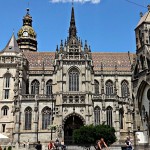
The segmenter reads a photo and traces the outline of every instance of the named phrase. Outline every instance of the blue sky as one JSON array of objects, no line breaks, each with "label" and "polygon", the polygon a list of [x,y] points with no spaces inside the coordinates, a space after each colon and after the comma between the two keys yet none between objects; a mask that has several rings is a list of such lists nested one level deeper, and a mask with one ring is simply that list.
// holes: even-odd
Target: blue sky
[{"label": "blue sky", "polygon": [[[91,47],[92,52],[135,52],[135,35],[134,30],[140,18],[139,12],[145,13],[147,10],[146,5],[150,4],[150,0],[129,0],[130,4],[127,0],[74,0],[74,4],[76,24],[78,35],[82,40],[84,42],[86,39]],[[22,25],[22,18],[26,13],[26,9],[29,1],[30,14],[33,18],[33,27],[37,34],[38,47],[38,51],[55,51],[57,43],[59,46],[62,39],[63,41],[67,38],[70,20],[71,10],[72,5],[71,0],[7,0],[0,0],[0,16],[1,20],[0,27],[0,51],[4,48],[11,36],[14,30],[15,35],[17,39],[17,33]],[[136,3],[145,7],[144,8],[130,2],[132,2]]]}]

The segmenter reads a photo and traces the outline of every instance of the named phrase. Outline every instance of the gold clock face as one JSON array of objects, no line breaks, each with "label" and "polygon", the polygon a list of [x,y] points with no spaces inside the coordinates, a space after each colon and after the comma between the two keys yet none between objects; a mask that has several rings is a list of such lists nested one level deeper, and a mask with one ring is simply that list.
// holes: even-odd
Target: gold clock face
[{"label": "gold clock face", "polygon": [[26,36],[24,37],[28,36],[28,32],[26,31],[24,31],[23,34],[23,36]]}]

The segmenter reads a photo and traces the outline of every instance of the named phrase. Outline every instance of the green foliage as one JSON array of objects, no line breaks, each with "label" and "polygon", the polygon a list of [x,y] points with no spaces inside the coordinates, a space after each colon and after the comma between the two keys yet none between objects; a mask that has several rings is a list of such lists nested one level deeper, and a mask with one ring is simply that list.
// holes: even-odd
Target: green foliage
[{"label": "green foliage", "polygon": [[92,126],[94,125],[82,126],[80,129],[76,129],[73,133],[74,142],[79,145],[95,145],[97,140],[101,139],[99,138],[104,138],[104,139],[108,146],[109,145],[110,145],[116,141],[115,130],[114,128],[107,125],[101,124],[103,125]]},{"label": "green foliage", "polygon": [[12,150],[12,147],[10,146],[9,145],[8,150]]}]

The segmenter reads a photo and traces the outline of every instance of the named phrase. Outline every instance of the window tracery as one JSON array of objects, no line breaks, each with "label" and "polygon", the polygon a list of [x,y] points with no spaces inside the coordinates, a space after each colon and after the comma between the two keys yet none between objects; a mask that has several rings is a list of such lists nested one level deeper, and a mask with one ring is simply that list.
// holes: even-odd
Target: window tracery
[{"label": "window tracery", "polygon": [[107,125],[111,126],[112,128],[112,107],[108,106],[106,110],[107,121]]},{"label": "window tracery", "polygon": [[79,73],[77,69],[72,69],[69,73],[69,91],[79,91]]},{"label": "window tracery", "polygon": [[113,94],[113,82],[110,80],[109,79],[106,83],[106,95],[109,96]]},{"label": "window tracery", "polygon": [[31,84],[31,94],[39,94],[39,85],[40,85],[38,80],[33,80]]},{"label": "window tracery", "polygon": [[29,107],[28,106],[25,110],[25,130],[31,130],[32,116],[32,109]]},{"label": "window tracery", "polygon": [[48,128],[48,125],[52,124],[51,123],[52,118],[50,117],[52,117],[51,113],[51,109],[49,107],[45,107],[42,111],[42,128],[43,130]]},{"label": "window tracery", "polygon": [[99,125],[100,123],[100,108],[101,107],[97,106],[94,108],[94,123],[95,125]]}]

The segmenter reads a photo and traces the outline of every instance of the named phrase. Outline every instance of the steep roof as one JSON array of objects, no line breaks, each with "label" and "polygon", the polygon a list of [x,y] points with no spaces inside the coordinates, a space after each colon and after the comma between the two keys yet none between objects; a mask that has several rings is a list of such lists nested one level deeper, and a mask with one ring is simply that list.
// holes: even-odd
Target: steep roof
[{"label": "steep roof", "polygon": [[6,46],[2,51],[3,52],[20,52],[20,49],[19,48],[15,37],[14,34],[13,34]]},{"label": "steep roof", "polygon": [[148,12],[145,13],[141,18],[136,27],[136,28],[141,25],[141,24],[147,22],[145,23],[150,23],[150,9],[148,5]]},{"label": "steep roof", "polygon": [[[99,52],[95,53],[92,53],[92,57],[94,65],[94,71],[100,71],[101,69],[101,63],[103,66],[103,70],[106,71],[115,71],[115,67],[117,66],[117,70],[120,71],[130,71],[131,67],[131,66],[129,58],[128,53],[104,53]],[[25,55],[29,62],[30,71],[31,70],[42,70],[43,64],[44,61],[44,68],[49,70],[53,70],[53,64],[55,57],[55,53],[53,52],[24,52]],[[130,54],[130,57],[132,61],[133,59],[135,54]]]},{"label": "steep roof", "polygon": [[134,57],[135,54],[130,54],[130,59],[129,61],[129,57],[128,53],[92,53],[92,57],[94,65],[94,70],[97,71],[101,70],[101,66],[103,67],[103,71],[115,71],[115,69],[116,67],[118,71],[131,71],[131,67],[130,60],[132,61]]},{"label": "steep roof", "polygon": [[44,63],[44,68],[47,69],[51,69],[49,70],[53,69],[53,65],[55,54],[54,52],[23,52],[28,60],[29,62],[29,66],[31,70],[33,69],[38,70],[42,69],[43,65],[43,61]]}]

